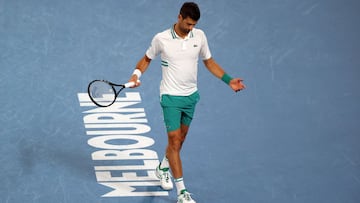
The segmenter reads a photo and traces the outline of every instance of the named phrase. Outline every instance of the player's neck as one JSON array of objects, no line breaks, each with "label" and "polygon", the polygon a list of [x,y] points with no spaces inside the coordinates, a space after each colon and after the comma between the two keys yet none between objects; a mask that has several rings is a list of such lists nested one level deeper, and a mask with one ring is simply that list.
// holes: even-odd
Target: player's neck
[{"label": "player's neck", "polygon": [[177,22],[174,26],[174,30],[175,32],[180,38],[185,39],[187,37],[188,33],[185,33],[180,30],[182,29],[179,29],[179,26]]}]

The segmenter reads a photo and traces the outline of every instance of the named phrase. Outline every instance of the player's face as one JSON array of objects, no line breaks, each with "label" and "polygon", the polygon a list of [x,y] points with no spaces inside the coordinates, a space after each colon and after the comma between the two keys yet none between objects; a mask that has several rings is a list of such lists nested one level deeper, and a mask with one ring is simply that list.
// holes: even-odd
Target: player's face
[{"label": "player's face", "polygon": [[180,14],[179,16],[178,22],[179,24],[179,28],[182,33],[187,35],[195,26],[197,23],[197,21],[195,21],[189,17],[188,17],[184,19]]}]

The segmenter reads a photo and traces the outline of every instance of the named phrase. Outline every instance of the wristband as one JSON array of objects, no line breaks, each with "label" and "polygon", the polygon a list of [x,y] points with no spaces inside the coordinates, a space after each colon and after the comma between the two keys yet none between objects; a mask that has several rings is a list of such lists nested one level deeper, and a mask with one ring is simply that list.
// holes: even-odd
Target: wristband
[{"label": "wristband", "polygon": [[142,74],[140,70],[139,69],[135,69],[133,73],[133,75],[137,75],[138,79],[140,78]]},{"label": "wristband", "polygon": [[233,78],[226,73],[224,73],[224,74],[221,79],[221,80],[227,84],[231,83],[230,82]]}]

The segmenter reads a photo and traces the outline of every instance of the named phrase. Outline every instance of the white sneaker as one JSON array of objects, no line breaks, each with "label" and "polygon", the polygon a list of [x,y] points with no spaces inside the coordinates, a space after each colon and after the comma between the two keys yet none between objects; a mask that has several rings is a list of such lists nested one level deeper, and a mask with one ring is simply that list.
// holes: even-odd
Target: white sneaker
[{"label": "white sneaker", "polygon": [[169,168],[160,169],[160,164],[156,169],[155,171],[156,175],[160,180],[161,185],[162,189],[167,190],[172,190],[173,188],[173,184],[171,180],[171,175],[169,171]]},{"label": "white sneaker", "polygon": [[177,203],[197,203],[191,198],[191,194],[189,192],[185,191],[183,193],[182,191],[182,195],[181,193],[178,197]]}]

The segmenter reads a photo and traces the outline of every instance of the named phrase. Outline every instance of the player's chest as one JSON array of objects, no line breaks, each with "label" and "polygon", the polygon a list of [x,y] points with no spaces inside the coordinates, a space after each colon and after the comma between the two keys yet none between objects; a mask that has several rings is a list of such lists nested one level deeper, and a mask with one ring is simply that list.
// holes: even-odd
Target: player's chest
[{"label": "player's chest", "polygon": [[169,59],[179,59],[179,60],[192,58],[197,59],[199,55],[201,47],[201,45],[199,41],[194,39],[189,39],[185,40],[181,39],[177,39],[175,40],[171,40],[166,43],[163,44],[162,48],[162,52],[163,56]]}]

